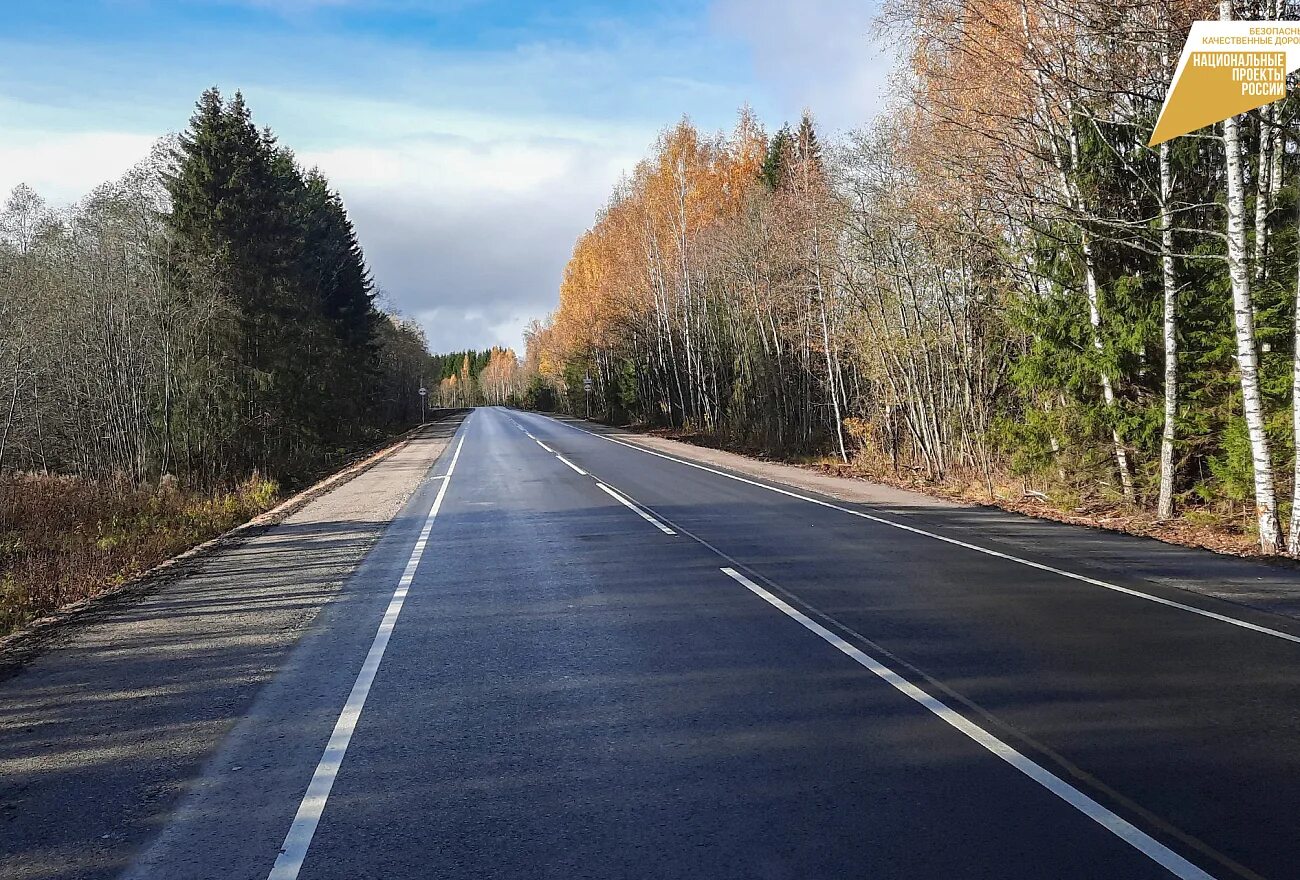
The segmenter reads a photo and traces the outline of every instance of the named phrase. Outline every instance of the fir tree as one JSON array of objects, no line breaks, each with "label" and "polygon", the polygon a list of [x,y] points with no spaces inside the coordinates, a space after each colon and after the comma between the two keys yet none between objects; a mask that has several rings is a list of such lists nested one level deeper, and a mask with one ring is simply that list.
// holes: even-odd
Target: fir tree
[{"label": "fir tree", "polygon": [[760,171],[760,178],[770,192],[783,188],[793,162],[794,152],[794,139],[788,125],[785,125],[772,137]]}]

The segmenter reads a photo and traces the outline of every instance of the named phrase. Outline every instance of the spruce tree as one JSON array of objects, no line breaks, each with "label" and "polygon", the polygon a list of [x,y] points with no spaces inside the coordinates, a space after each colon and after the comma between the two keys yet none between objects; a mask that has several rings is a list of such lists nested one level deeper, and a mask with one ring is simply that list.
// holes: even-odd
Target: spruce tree
[{"label": "spruce tree", "polygon": [[820,169],[822,158],[822,152],[810,112],[805,110],[802,115],[798,132],[793,145],[797,157],[800,162],[807,162]]},{"label": "spruce tree", "polygon": [[771,138],[760,172],[760,177],[770,192],[780,189],[784,186],[790,168],[793,163],[794,141],[789,125],[785,125]]}]

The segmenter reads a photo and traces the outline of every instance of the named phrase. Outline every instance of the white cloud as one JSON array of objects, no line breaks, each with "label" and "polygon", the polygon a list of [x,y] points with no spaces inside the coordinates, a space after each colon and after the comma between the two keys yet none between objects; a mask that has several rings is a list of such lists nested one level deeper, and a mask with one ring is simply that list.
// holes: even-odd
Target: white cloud
[{"label": "white cloud", "polygon": [[633,22],[554,10],[554,16],[573,18],[556,37],[520,35],[517,43],[487,50],[328,27],[361,9],[417,9],[434,15],[474,5],[477,0],[223,0],[227,6],[257,7],[291,23],[265,28],[266,14],[248,13],[259,25],[239,30],[214,29],[163,42],[127,33],[95,42],[0,37],[0,190],[25,180],[53,202],[71,202],[146,156],[153,139],[184,125],[198,91],[216,81],[230,91],[242,86],[259,124],[270,124],[304,164],[319,166],[346,201],[378,283],[394,305],[423,323],[436,350],[519,343],[522,326],[554,308],[561,272],[574,243],[619,179],[651,147],[658,129],[687,112],[704,128],[729,127],[740,104],[749,102],[774,125],[809,105],[828,129],[860,124],[875,110],[888,62],[868,40],[875,3],[850,0],[719,0],[711,10],[712,32],[697,17],[674,10]]},{"label": "white cloud", "polygon": [[[296,150],[303,165],[319,167],[344,197],[376,279],[391,304],[421,321],[435,350],[504,345],[520,348],[523,326],[553,308],[561,272],[575,238],[587,226],[621,174],[632,166],[654,136],[654,130],[537,115],[521,117],[429,108],[390,101],[372,104],[267,90],[266,104],[289,107],[315,120],[315,128],[299,128],[291,117],[281,130],[283,144],[324,143],[323,147]],[[52,203],[72,203],[104,181],[115,179],[147,155],[155,136],[122,132],[61,132],[58,119],[40,117],[33,105],[25,105],[22,117],[50,127],[0,129],[0,193],[26,181]],[[258,121],[277,118],[275,112],[257,111]]]},{"label": "white cloud", "polygon": [[102,182],[116,179],[147,156],[156,136],[112,131],[62,132],[16,129],[6,129],[0,137],[0,196],[7,195],[18,183],[28,184],[50,202],[66,204],[76,201]]},{"label": "white cloud", "polygon": [[[421,321],[435,350],[506,345],[520,349],[522,328],[554,307],[560,274],[576,236],[589,224],[621,173],[635,162],[637,153],[599,142],[549,140],[524,137],[474,141],[452,136],[401,140],[390,146],[370,144],[298,152],[301,163],[319,167],[344,197],[378,284],[395,307]],[[0,196],[19,183],[28,183],[53,204],[73,203],[101,183],[117,178],[148,155],[154,136],[119,132],[59,133],[6,128],[0,135]]]},{"label": "white cloud", "polygon": [[603,176],[601,168],[587,166],[590,151],[581,145],[561,143],[540,143],[523,140],[475,141],[447,139],[412,141],[389,147],[369,145],[299,153],[299,158],[306,166],[319,166],[336,186],[354,194],[360,188],[382,188],[408,192],[417,191],[442,198],[466,202],[525,196],[551,184],[587,172]]},{"label": "white cloud", "polygon": [[371,146],[301,154],[305,163],[318,164],[343,195],[377,279],[394,305],[421,321],[435,350],[498,344],[520,348],[523,326],[553,309],[562,270],[576,236],[591,223],[594,212],[635,157],[600,144],[516,138],[486,142],[420,141],[389,147]]},{"label": "white cloud", "polygon": [[795,4],[781,0],[718,0],[712,11],[716,27],[741,36],[750,46],[756,75],[780,101],[783,112],[793,119],[804,107],[811,109],[818,120],[831,129],[844,130],[865,124],[884,108],[888,79],[896,61],[895,48],[882,45],[873,37],[875,21],[880,9],[879,0],[804,0]]},{"label": "white cloud", "polygon": [[[346,142],[298,151],[304,165],[319,167],[343,195],[376,278],[392,304],[421,322],[435,351],[504,344],[520,349],[523,326],[554,308],[562,269],[576,237],[586,228],[622,173],[631,168],[654,136],[654,129],[535,114],[492,114],[387,101],[368,105],[348,100],[321,103],[314,98],[268,93],[270,103],[292,106],[316,119],[314,130]],[[287,144],[313,140],[309,131],[285,137]]]}]

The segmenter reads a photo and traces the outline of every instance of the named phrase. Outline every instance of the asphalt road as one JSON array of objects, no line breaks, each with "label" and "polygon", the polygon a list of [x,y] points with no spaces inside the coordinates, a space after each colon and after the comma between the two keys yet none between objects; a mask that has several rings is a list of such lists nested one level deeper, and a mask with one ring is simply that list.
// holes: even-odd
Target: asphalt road
[{"label": "asphalt road", "polygon": [[[148,839],[132,850],[124,876],[136,880],[387,878],[935,878],[1300,878],[1300,673],[1300,620],[1208,594],[1216,585],[1191,583],[1200,553],[1129,542],[1122,546],[1155,562],[1102,572],[1076,551],[1067,526],[1056,540],[1016,545],[939,506],[889,510],[848,503],[649,450],[581,425],[496,408],[471,415],[355,574],[284,655]],[[1188,589],[1151,573],[1169,560]]]}]

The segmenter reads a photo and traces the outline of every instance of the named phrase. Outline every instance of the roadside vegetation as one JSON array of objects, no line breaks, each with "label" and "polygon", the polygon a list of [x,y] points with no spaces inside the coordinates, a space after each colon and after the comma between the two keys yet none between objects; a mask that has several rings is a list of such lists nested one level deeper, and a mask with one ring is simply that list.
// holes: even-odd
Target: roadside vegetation
[{"label": "roadside vegetation", "polygon": [[897,72],[898,104],[868,127],[824,143],[812,115],[770,132],[746,109],[731,134],[703,134],[686,119],[667,129],[574,247],[554,314],[531,328],[526,363],[563,410],[585,411],[584,378],[590,377],[592,415],[760,454],[816,462],[893,482],[1213,545],[1300,556],[1300,478],[1300,363],[1296,224],[1300,154],[1294,97],[1154,148],[1147,144],[1191,20],[1212,16],[1290,20],[1300,11],[1292,3],[1104,2],[974,0],[956,7],[917,0],[887,0],[880,24],[883,40],[917,48]]},{"label": "roadside vegetation", "polygon": [[119,585],[176,554],[216,536],[271,508],[279,498],[278,484],[255,475],[227,490],[186,490],[170,479],[159,486],[135,483],[124,478],[88,479],[82,477],[11,473],[0,475],[0,506],[7,514],[0,545],[0,634],[8,633],[41,614]]},{"label": "roadside vegetation", "polygon": [[0,210],[0,634],[58,605],[88,596],[271,507],[282,487],[296,487],[339,464],[343,457],[415,425],[421,417],[419,390],[435,369],[418,326],[377,309],[375,287],[341,198],[317,170],[303,169],[268,129],[256,126],[240,94],[228,100],[214,89],[203,94],[184,134],[162,140],[140,166],[68,208],[53,209],[26,185],[16,188]]},{"label": "roadside vegetation", "polygon": [[431,359],[430,405],[451,408],[486,405],[522,404],[531,378],[512,349],[498,347],[484,350],[471,350],[435,355]]}]

